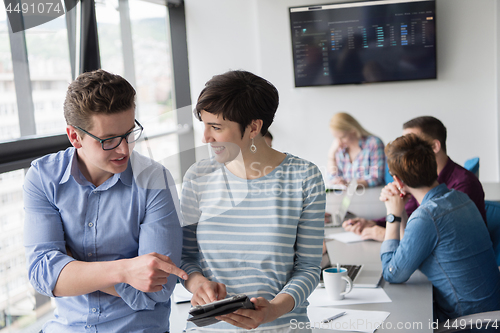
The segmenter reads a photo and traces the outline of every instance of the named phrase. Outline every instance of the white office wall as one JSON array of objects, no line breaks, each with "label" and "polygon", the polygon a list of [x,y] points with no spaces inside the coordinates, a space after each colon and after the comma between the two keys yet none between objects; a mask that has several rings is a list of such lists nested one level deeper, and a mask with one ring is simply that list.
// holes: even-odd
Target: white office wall
[{"label": "white office wall", "polygon": [[185,0],[192,99],[194,103],[205,82],[213,76],[231,69],[246,69],[264,77],[276,85],[280,93],[280,106],[271,130],[275,138],[274,147],[310,160],[324,170],[326,163],[326,153],[331,142],[331,137],[328,126],[329,119],[335,112],[344,111],[351,113],[369,130],[387,142],[400,135],[402,122],[421,115],[432,115],[442,120],[448,130],[448,153],[459,165],[472,156],[479,156],[481,160],[480,177],[482,181],[499,181],[498,106],[497,84],[499,80],[497,48],[498,15],[497,0],[437,0],[437,23],[438,79],[406,82],[299,88],[294,87],[293,66],[288,7],[319,3],[313,0]]}]

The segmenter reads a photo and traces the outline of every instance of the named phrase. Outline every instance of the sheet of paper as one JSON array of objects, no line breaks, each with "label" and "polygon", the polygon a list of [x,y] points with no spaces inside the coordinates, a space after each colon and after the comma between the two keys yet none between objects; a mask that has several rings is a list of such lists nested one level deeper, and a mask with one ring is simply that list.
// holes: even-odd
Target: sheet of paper
[{"label": "sheet of paper", "polygon": [[177,283],[172,294],[173,296],[173,300],[175,303],[179,303],[190,302],[190,301],[192,297],[192,293],[185,289],[183,285],[181,283]]},{"label": "sheet of paper", "polygon": [[351,292],[345,295],[345,297],[343,300],[337,301],[330,300],[326,292],[325,288],[318,287],[311,294],[308,299],[310,306],[314,306],[318,307],[325,306],[339,306],[355,304],[372,303],[382,303],[393,302],[386,293],[383,288],[353,288]]},{"label": "sheet of paper", "polygon": [[347,188],[347,186],[342,184],[327,184],[327,189],[332,190],[346,190]]},{"label": "sheet of paper", "polygon": [[[310,322],[311,328],[313,327],[319,329],[331,329],[343,331],[351,331],[373,333],[387,318],[390,314],[389,312],[381,311],[366,311],[327,307],[314,307],[308,306],[308,315]],[[327,323],[323,323],[323,320],[342,312],[346,312],[346,314],[334,320]]]},{"label": "sheet of paper", "polygon": [[348,243],[364,241],[361,237],[361,236],[356,234],[352,232],[344,232],[340,233],[335,233],[326,235],[325,238],[330,239],[334,239],[340,241],[344,243]]}]

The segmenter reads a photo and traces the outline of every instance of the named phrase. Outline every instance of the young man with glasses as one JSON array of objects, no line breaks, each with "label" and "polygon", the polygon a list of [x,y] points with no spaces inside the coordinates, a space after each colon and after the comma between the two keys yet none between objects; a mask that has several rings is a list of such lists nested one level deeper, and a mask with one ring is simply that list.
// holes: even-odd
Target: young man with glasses
[{"label": "young man with glasses", "polygon": [[169,330],[170,296],[178,276],[185,279],[188,275],[178,267],[182,246],[182,233],[177,212],[178,200],[171,175],[163,166],[133,151],[134,142],[141,136],[143,128],[135,118],[135,90],[124,78],[100,70],[82,74],[69,86],[64,106],[64,112],[67,124],[66,132],[73,147],[35,160],[27,173],[24,188],[25,212],[25,243],[30,281],[37,292],[56,298],[55,318],[44,324],[43,332],[164,332]]}]

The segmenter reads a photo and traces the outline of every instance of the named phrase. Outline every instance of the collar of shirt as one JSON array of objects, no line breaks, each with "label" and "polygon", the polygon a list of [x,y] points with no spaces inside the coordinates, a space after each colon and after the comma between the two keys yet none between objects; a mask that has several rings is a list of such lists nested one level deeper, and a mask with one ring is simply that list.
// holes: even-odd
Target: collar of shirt
[{"label": "collar of shirt", "polygon": [[434,197],[441,196],[445,193],[451,191],[447,188],[446,184],[439,184],[439,185],[427,192],[422,201],[420,205],[423,205],[427,201],[433,199]]},{"label": "collar of shirt", "polygon": [[[66,168],[65,172],[59,184],[63,184],[67,182],[70,178],[71,175],[75,181],[82,186],[95,186],[84,177],[79,168],[77,158],[77,152],[74,148],[71,153],[70,162]],[[123,173],[115,174],[98,187],[99,190],[106,190],[113,186],[120,180],[124,185],[131,186],[132,184],[132,179],[133,175],[129,160],[129,164],[127,168]]]},{"label": "collar of shirt", "polygon": [[361,149],[364,149],[366,144],[367,138],[368,137],[363,137],[363,136],[359,139],[358,144]]},{"label": "collar of shirt", "polygon": [[[367,139],[367,137],[361,137],[358,142],[359,147],[360,147],[362,151],[365,147]],[[341,151],[344,156],[348,153],[347,150],[347,148],[342,148]]]},{"label": "collar of shirt", "polygon": [[439,174],[438,177],[437,181],[441,184],[442,183],[447,183],[447,180],[452,173],[455,165],[455,164],[448,156],[448,160],[447,162]]}]

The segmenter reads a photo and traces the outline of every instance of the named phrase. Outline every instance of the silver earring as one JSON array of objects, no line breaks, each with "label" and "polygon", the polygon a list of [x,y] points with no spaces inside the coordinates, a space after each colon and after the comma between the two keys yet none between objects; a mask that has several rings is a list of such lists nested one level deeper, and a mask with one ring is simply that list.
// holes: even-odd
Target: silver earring
[{"label": "silver earring", "polygon": [[252,139],[252,143],[250,147],[250,150],[252,153],[256,153],[257,149],[257,148],[254,143],[254,139]]}]

